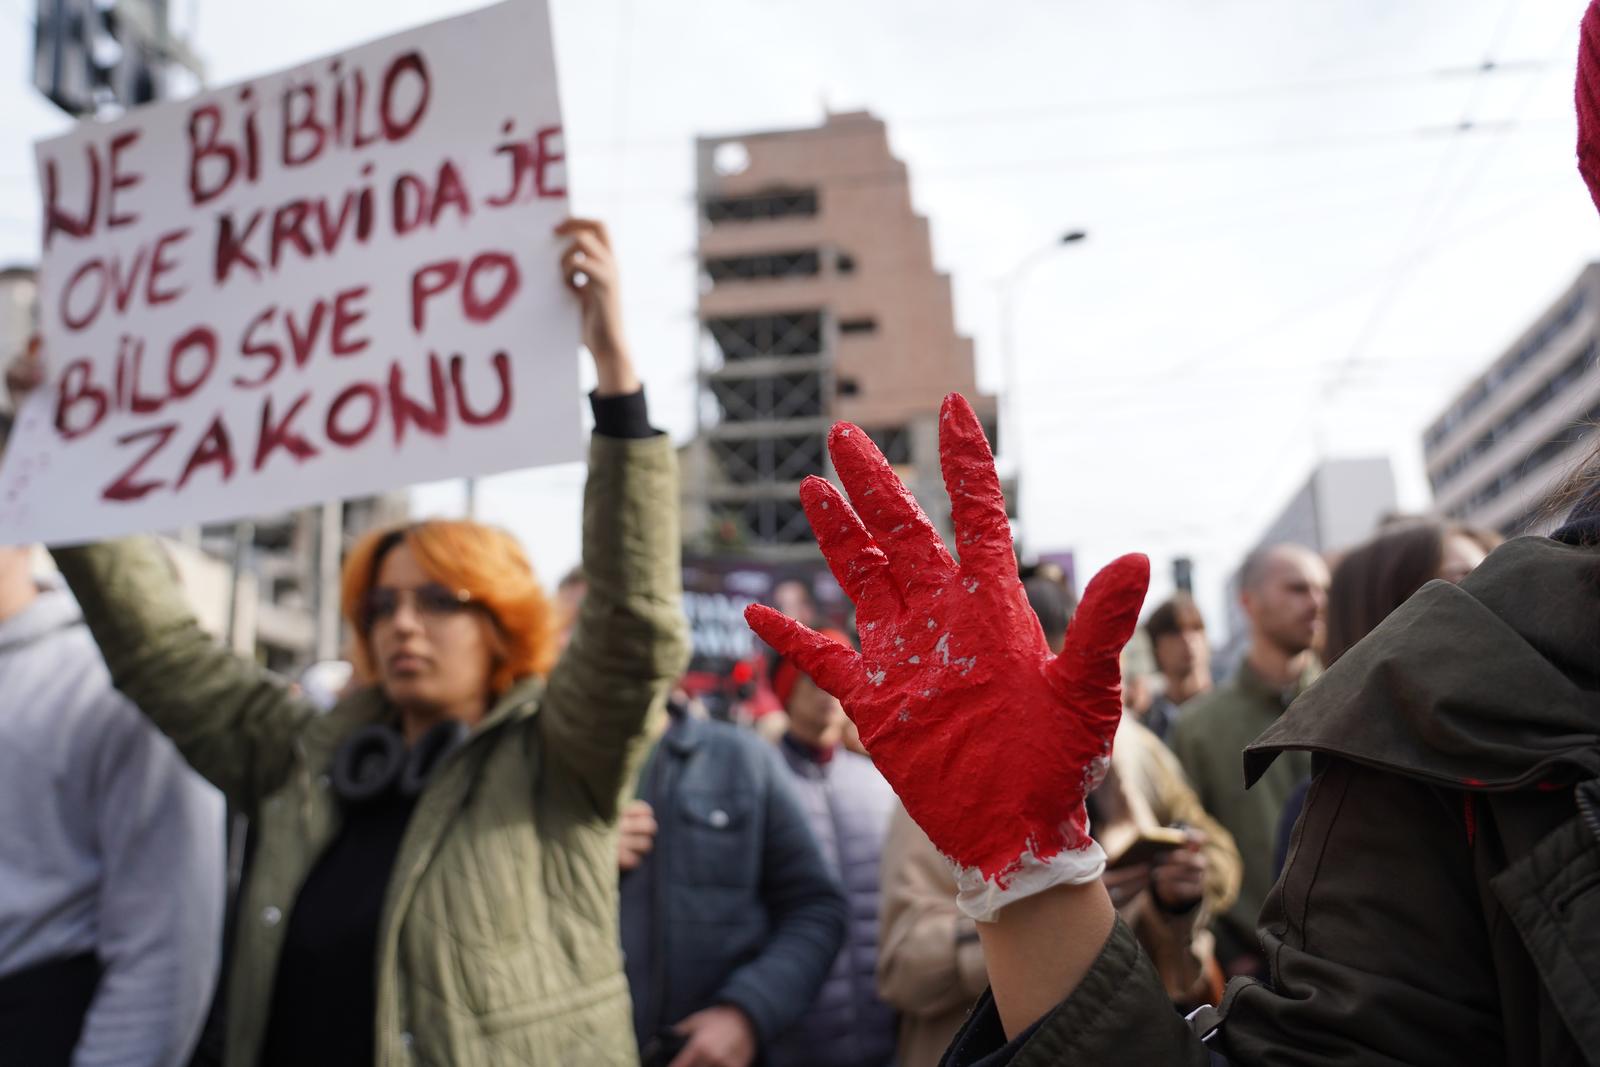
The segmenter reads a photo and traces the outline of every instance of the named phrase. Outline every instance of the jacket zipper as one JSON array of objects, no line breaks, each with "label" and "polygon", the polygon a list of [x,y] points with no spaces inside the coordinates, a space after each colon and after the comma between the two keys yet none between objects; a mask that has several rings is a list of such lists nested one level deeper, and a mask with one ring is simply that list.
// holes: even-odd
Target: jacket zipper
[{"label": "jacket zipper", "polygon": [[1600,779],[1592,779],[1581,784],[1576,790],[1576,801],[1581,815],[1597,845],[1600,845]]}]

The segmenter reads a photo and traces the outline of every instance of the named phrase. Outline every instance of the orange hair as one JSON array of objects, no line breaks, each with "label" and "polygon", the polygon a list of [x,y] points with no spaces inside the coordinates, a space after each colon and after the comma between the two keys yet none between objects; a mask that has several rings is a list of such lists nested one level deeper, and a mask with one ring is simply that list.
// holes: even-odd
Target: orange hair
[{"label": "orange hair", "polygon": [[490,643],[496,649],[490,681],[491,692],[498,698],[524,677],[548,674],[556,655],[551,606],[518,542],[503,530],[473,522],[457,520],[431,520],[422,523],[373,531],[363,536],[346,556],[341,581],[342,612],[355,638],[350,658],[361,681],[370,683],[376,679],[363,609],[384,557],[397,546],[406,545],[428,577],[452,590],[466,590],[474,604],[488,611],[495,640]]}]

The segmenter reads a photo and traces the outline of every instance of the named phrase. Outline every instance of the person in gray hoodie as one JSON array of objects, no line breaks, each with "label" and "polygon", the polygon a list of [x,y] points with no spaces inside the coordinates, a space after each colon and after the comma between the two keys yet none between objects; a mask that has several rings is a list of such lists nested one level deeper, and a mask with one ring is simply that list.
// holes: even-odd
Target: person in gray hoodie
[{"label": "person in gray hoodie", "polygon": [[222,798],[185,765],[172,745],[112,687],[105,666],[70,594],[55,584],[34,579],[27,549],[0,546],[0,1062],[34,1067],[116,1065],[120,1067],[172,1067],[185,1061],[201,1029],[219,968],[224,894]]}]

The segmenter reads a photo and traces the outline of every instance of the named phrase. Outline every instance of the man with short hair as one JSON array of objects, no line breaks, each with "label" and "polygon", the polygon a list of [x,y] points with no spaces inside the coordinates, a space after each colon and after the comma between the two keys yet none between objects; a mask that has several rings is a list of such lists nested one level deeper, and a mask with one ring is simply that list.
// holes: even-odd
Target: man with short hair
[{"label": "man with short hair", "polygon": [[1212,688],[1211,653],[1203,619],[1192,597],[1180,591],[1154,610],[1144,624],[1157,669],[1164,683],[1164,689],[1153,700],[1144,720],[1144,725],[1168,744],[1184,704]]},{"label": "man with short hair", "polygon": [[1325,562],[1307,547],[1281,543],[1254,550],[1241,569],[1240,602],[1250,623],[1250,641],[1245,657],[1230,681],[1186,705],[1172,737],[1172,746],[1203,805],[1233,835],[1244,864],[1243,882],[1236,904],[1216,921],[1219,959],[1229,974],[1263,974],[1264,964],[1254,931],[1256,918],[1273,882],[1273,847],[1278,820],[1290,793],[1311,772],[1309,753],[1287,753],[1246,793],[1239,753],[1279,717],[1297,695],[1314,679],[1319,669],[1313,650],[1324,622],[1329,575]]}]

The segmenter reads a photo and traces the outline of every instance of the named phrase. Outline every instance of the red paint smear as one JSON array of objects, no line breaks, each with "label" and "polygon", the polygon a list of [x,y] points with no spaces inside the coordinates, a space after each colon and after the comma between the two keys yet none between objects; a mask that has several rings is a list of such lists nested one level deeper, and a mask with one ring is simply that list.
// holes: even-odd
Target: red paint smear
[{"label": "red paint smear", "polygon": [[964,399],[952,393],[941,411],[941,460],[952,505],[961,563],[957,565],[915,501],[862,430],[841,422],[830,433],[830,454],[851,503],[823,479],[808,479],[800,493],[823,554],[856,607],[863,652],[856,654],[759,605],[746,612],[753,629],[783,654],[794,657],[822,687],[838,696],[860,730],[862,741],[911,814],[946,856],[1004,885],[1025,850],[1042,860],[1089,843],[1083,800],[1095,763],[1108,757],[1121,711],[1119,654],[1135,627],[1148,581],[1149,560],[1137,555],[1121,557],[1090,582],[1060,657],[1052,657],[1018,578],[1004,502],[982,427]]},{"label": "red paint smear", "polygon": [[1470,847],[1475,841],[1477,826],[1474,798],[1473,794],[1463,794],[1464,814],[1467,841]]},{"label": "red paint smear", "polygon": [[1462,781],[1463,785],[1470,787],[1481,787],[1486,784],[1480,779],[1470,778],[1463,778]]}]

